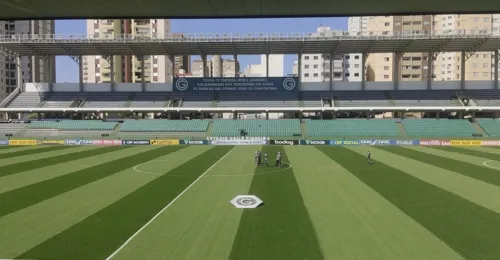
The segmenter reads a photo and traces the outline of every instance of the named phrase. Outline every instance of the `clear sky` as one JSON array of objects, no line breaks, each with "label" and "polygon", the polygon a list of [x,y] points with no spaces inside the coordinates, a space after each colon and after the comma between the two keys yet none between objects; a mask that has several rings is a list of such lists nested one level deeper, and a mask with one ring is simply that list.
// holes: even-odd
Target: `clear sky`
[{"label": "clear sky", "polygon": [[[347,30],[347,18],[287,18],[285,19],[201,19],[179,20],[172,20],[171,25],[172,32],[187,33],[248,33],[271,32],[315,32],[318,26],[329,26],[335,30]],[[56,68],[57,82],[78,82],[78,67],[76,63],[68,57],[57,57]],[[86,24],[85,20],[58,20],[56,23],[56,34],[86,34]],[[260,64],[260,56],[254,55],[248,55],[246,56],[238,56],[241,70],[245,68],[250,64]],[[286,55],[284,67],[286,73],[291,73],[293,62],[298,59],[296,55]]]}]

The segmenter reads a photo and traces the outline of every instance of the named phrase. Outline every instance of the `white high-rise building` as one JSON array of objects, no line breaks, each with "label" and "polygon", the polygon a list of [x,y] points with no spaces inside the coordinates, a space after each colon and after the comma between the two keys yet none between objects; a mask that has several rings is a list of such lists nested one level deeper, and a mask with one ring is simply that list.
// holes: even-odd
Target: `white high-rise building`
[{"label": "white high-rise building", "polygon": [[[143,78],[145,82],[156,83],[161,83],[172,82],[172,63],[166,55],[149,55],[144,57],[144,75],[142,75],[142,65],[139,57],[133,56],[113,56],[114,70],[114,82],[142,82]],[[171,29],[170,20],[162,19],[119,19],[95,20],[87,20],[87,33],[100,37],[104,35],[139,35],[145,37],[164,37],[171,34]],[[107,60],[100,56],[85,56],[83,63],[84,76],[83,81],[87,83],[106,83],[111,81],[111,60]]]},{"label": "white high-rise building", "polygon": [[[0,55],[0,100],[5,99],[20,83],[33,82],[37,83],[44,82],[55,82],[55,57],[33,57],[21,56],[21,68],[22,78],[18,80],[16,61]],[[55,30],[55,25],[53,20],[42,21],[36,20],[25,20],[21,21],[0,21],[0,35],[9,35],[20,34],[31,35],[54,34]]]},{"label": "white high-rise building", "polygon": [[267,74],[267,59],[266,55],[261,55],[261,60],[260,64],[254,64],[250,65],[245,69],[244,74],[247,77],[267,77],[265,76],[274,77],[284,77],[284,54],[274,54],[269,56],[269,74]]},{"label": "white high-rise building", "polygon": [[[300,77],[302,82],[329,82],[331,77],[333,77],[333,81],[361,81],[361,71],[363,67],[361,65],[362,58],[361,54],[336,55],[332,61],[332,71],[330,71],[330,54],[303,54],[301,60],[301,73]],[[321,36],[329,36],[336,35],[344,32],[331,30],[331,27],[319,27],[314,35]]]}]

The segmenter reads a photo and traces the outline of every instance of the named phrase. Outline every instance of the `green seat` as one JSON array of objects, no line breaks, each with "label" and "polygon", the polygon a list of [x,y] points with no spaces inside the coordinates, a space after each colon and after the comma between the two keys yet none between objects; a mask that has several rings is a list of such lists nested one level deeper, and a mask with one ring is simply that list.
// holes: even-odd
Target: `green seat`
[{"label": "green seat", "polygon": [[122,132],[206,132],[208,127],[209,121],[207,120],[173,120],[157,119],[153,120],[147,119],[141,119],[139,120],[125,120],[122,124],[120,130]]},{"label": "green seat", "polygon": [[482,119],[476,119],[477,122],[489,136],[500,136],[500,120],[498,119],[484,118],[480,118]]},{"label": "green seat", "polygon": [[289,119],[267,120],[262,119],[242,120],[214,120],[213,136],[225,136],[229,137],[236,136],[240,136],[241,130],[245,130],[248,134],[248,136],[261,137],[286,137],[298,135],[301,135],[300,122],[298,119]]},{"label": "green seat", "polygon": [[58,122],[56,121],[37,121],[30,124],[29,128],[34,129],[55,129],[65,131],[111,131],[117,126],[118,122],[106,122],[99,120],[63,120]]},{"label": "green seat", "polygon": [[478,133],[474,127],[468,120],[464,119],[406,119],[401,122],[404,128],[409,136],[418,137],[464,137],[471,136]]},{"label": "green seat", "polygon": [[328,136],[345,137],[351,136],[354,137],[384,137],[399,136],[400,132],[394,120],[384,119],[338,119],[334,120],[306,120],[306,128],[309,137],[324,137]]}]

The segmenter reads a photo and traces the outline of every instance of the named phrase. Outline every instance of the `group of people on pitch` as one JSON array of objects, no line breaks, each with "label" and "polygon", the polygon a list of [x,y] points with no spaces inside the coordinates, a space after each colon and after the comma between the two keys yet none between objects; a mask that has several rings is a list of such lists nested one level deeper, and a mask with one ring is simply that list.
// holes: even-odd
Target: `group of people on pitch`
[{"label": "group of people on pitch", "polygon": [[[276,162],[275,167],[280,167],[282,166],[282,162],[281,151],[278,151],[277,155],[276,156]],[[260,151],[256,151],[255,154],[255,162],[257,166],[260,166],[261,164],[261,153]],[[264,154],[264,164],[267,168],[268,166],[268,154],[266,151]]]}]

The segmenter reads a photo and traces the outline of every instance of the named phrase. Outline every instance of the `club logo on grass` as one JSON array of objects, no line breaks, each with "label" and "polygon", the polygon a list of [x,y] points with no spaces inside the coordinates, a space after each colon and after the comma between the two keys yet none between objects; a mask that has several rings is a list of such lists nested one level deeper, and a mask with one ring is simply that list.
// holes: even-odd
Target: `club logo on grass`
[{"label": "club logo on grass", "polygon": [[230,201],[231,204],[237,208],[243,208],[241,209],[251,208],[255,208],[259,206],[264,202],[254,195],[238,195]]}]

